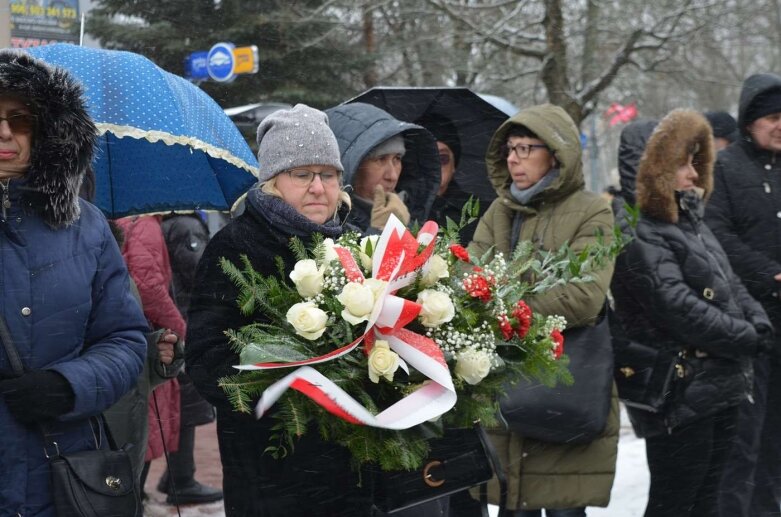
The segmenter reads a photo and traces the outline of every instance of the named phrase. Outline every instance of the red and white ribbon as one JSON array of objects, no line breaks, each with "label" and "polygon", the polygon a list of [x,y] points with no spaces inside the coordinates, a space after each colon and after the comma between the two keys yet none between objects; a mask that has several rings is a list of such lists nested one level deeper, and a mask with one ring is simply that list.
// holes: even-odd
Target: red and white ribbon
[{"label": "red and white ribbon", "polygon": [[[297,369],[265,390],[256,408],[258,418],[264,415],[287,389],[294,389],[304,394],[333,414],[351,423],[395,430],[406,429],[441,416],[455,405],[457,397],[450,373],[441,349],[433,340],[403,328],[420,314],[420,304],[393,295],[397,290],[412,283],[416,273],[430,257],[433,252],[437,230],[436,223],[429,221],[421,229],[416,239],[395,216],[391,216],[374,250],[372,269],[372,277],[387,282],[385,291],[375,305],[362,336],[351,343],[322,356],[292,363],[264,363],[235,366],[242,370],[272,369],[299,366]],[[365,343],[367,354],[376,339],[384,339],[399,356],[402,367],[411,366],[429,378],[419,388],[375,416],[335,384],[308,365],[329,361],[353,351],[361,342]],[[348,250],[336,246],[336,251],[350,281],[363,281],[363,275]],[[419,245],[426,247],[418,254]]]}]

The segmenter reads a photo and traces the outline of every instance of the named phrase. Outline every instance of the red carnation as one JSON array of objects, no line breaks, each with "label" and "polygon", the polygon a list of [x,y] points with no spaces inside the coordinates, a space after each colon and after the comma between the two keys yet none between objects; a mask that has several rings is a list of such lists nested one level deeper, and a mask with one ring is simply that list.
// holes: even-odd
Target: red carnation
[{"label": "red carnation", "polygon": [[514,330],[511,324],[507,315],[503,313],[498,318],[500,330],[501,330],[504,340],[507,341],[511,339],[514,333]]},{"label": "red carnation", "polygon": [[454,244],[449,247],[450,252],[459,260],[466,262],[470,262],[469,252],[461,245]]},{"label": "red carnation", "polygon": [[515,318],[518,324],[517,329],[518,336],[521,338],[525,337],[529,330],[532,322],[532,312],[529,306],[525,302],[521,300],[517,304],[512,313],[513,318]]},{"label": "red carnation", "polygon": [[563,354],[564,348],[564,338],[560,331],[554,329],[551,333],[551,337],[554,342],[553,353],[555,359],[558,359]]},{"label": "red carnation", "polygon": [[464,279],[463,284],[465,290],[471,297],[479,299],[485,303],[491,300],[491,285],[487,279],[481,275],[473,274]]}]

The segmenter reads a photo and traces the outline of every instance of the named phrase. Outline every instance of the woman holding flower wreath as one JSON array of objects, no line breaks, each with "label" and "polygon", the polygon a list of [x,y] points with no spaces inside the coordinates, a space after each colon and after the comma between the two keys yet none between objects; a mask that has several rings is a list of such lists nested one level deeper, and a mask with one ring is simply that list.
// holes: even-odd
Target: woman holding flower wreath
[{"label": "woman holding flower wreath", "polygon": [[[217,381],[237,372],[232,366],[240,363],[239,355],[231,346],[225,331],[256,323],[268,323],[271,319],[261,311],[255,318],[243,314],[237,302],[240,290],[222,270],[221,260],[240,265],[243,255],[259,275],[274,277],[282,267],[286,276],[294,271],[296,260],[290,244],[295,237],[305,245],[311,245],[314,233],[335,240],[348,228],[342,223],[351,199],[342,189],[342,167],[337,141],[323,112],[300,104],[291,109],[277,111],[262,121],[258,128],[259,185],[247,195],[246,211],[216,234],[207,246],[197,270],[188,318],[187,370],[198,390],[217,410],[217,426],[223,472],[225,512],[227,517],[290,516],[368,516],[372,502],[368,491],[359,489],[359,473],[350,465],[351,457],[347,449],[323,439],[315,428],[295,439],[292,448],[282,455],[269,453],[271,438],[281,434],[277,419],[266,416],[258,420],[254,415],[236,411]],[[312,308],[311,313],[291,316],[298,321],[311,323],[312,339],[325,332],[324,321],[318,321],[321,311]]]},{"label": "woman holding flower wreath", "polygon": [[[576,253],[597,242],[600,234],[606,238],[612,236],[613,218],[608,202],[597,195],[584,191],[579,130],[563,109],[552,105],[540,105],[523,110],[505,122],[494,134],[487,153],[488,174],[498,195],[479,222],[469,249],[471,254],[480,257],[491,249],[509,256],[520,241],[529,241],[542,250],[556,250],[566,244]],[[507,508],[517,517],[538,517],[544,508],[548,517],[585,516],[585,506],[607,506],[615,472],[619,424],[617,400],[614,395],[607,425],[601,436],[586,444],[547,443],[521,436],[511,431],[496,429],[489,431],[506,472],[508,493]],[[559,315],[566,318],[568,328],[593,324],[603,307],[613,268],[610,264],[593,273],[594,282],[565,284],[525,300],[532,311],[544,315]],[[488,486],[489,501],[496,505],[499,500],[499,488],[495,478]]]}]

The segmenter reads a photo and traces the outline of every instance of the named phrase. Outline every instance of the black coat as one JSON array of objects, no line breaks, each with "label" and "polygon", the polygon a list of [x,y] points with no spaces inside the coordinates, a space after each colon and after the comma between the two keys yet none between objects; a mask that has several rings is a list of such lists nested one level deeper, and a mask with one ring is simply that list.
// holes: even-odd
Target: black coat
[{"label": "black coat", "polygon": [[772,277],[781,272],[781,161],[778,156],[755,146],[746,128],[746,113],[758,95],[772,89],[781,89],[781,77],[769,74],[757,74],[745,80],[741,93],[738,117],[738,122],[741,138],[720,152],[714,170],[714,190],[706,211],[706,222],[720,241],[729,257],[735,271],[755,298],[762,303],[775,325],[777,332],[781,327],[781,305],[779,301],[779,289],[781,285]]},{"label": "black coat", "polygon": [[[446,228],[447,218],[452,219],[456,224],[460,222],[462,209],[472,196],[468,193],[464,191],[452,180],[443,196],[437,196],[432,207],[429,218],[437,222],[441,228]],[[459,233],[459,243],[466,247],[471,241],[478,223],[483,214],[487,211],[489,204],[481,201],[477,218],[471,223],[463,227]],[[474,196],[476,200],[478,196]]]},{"label": "black coat", "polygon": [[714,191],[706,211],[706,222],[720,241],[731,261],[733,267],[753,296],[762,303],[774,323],[777,333],[781,328],[781,304],[779,300],[780,283],[774,280],[774,275],[781,273],[781,159],[769,152],[757,149],[753,144],[742,138],[720,152],[714,171]]},{"label": "black coat", "polygon": [[296,442],[294,453],[278,460],[263,452],[269,444],[274,419],[268,417],[256,420],[254,416],[235,412],[217,382],[219,378],[237,373],[231,366],[239,364],[239,357],[230,347],[223,330],[236,329],[256,321],[242,314],[236,305],[237,288],[221,270],[219,262],[221,256],[240,266],[241,254],[246,254],[256,271],[265,276],[278,275],[274,260],[280,256],[288,272],[296,262],[289,246],[290,235],[270,225],[250,202],[245,212],[215,235],[207,247],[199,264],[189,314],[187,345],[187,370],[201,394],[217,408],[217,428],[222,464],[226,517],[338,515],[367,515],[366,503],[358,501],[361,495],[357,492],[358,476],[350,469],[348,452],[341,447],[322,441],[314,429]]},{"label": "black coat", "polygon": [[[685,349],[692,353],[703,352],[713,359],[723,359],[718,372],[694,380],[690,388],[703,400],[737,405],[750,391],[749,358],[756,349],[757,336],[755,326],[769,323],[761,307],[748,293],[733,272],[726,256],[719,243],[700,217],[698,204],[688,205],[684,203],[677,223],[665,222],[643,215],[637,226],[634,239],[618,258],[611,288],[615,300],[616,314],[628,338],[664,350],[676,351]],[[663,432],[667,426],[664,415],[629,408],[636,433],[643,437]]]}]

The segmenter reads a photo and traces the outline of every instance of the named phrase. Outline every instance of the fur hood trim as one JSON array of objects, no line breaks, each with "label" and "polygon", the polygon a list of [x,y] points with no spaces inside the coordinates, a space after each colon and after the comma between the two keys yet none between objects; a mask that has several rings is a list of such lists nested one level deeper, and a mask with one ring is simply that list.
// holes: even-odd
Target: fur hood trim
[{"label": "fur hood trim", "polygon": [[24,204],[30,206],[52,227],[66,226],[78,219],[80,213],[78,193],[85,173],[92,161],[97,139],[97,129],[86,109],[82,87],[68,72],[60,68],[55,68],[21,51],[1,50],[0,55],[0,94],[12,94],[27,102],[37,121],[32,140],[31,163],[26,175],[26,187],[23,197]]},{"label": "fur hood trim", "polygon": [[685,164],[692,149],[696,150],[693,154],[693,164],[699,176],[694,185],[703,190],[703,197],[706,201],[713,189],[713,174],[714,154],[711,128],[706,119],[698,112],[686,109],[675,109],[662,119],[649,139],[639,165],[637,180],[637,204],[642,214],[673,224],[678,222],[678,208],[675,195],[676,173],[679,167]]}]

